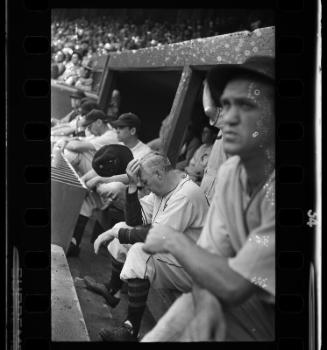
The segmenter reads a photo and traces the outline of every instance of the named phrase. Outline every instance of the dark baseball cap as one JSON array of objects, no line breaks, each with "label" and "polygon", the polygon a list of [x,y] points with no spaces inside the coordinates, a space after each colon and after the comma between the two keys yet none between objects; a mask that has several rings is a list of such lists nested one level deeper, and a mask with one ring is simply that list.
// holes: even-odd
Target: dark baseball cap
[{"label": "dark baseball cap", "polygon": [[104,146],[97,151],[94,156],[92,162],[92,166],[93,168],[99,176],[108,177],[115,175],[125,174],[126,168],[129,162],[133,159],[133,155],[130,149],[123,145],[117,144],[113,144]]},{"label": "dark baseball cap", "polygon": [[86,96],[84,92],[80,90],[77,90],[73,92],[70,96],[71,98],[80,99],[85,98]]},{"label": "dark baseball cap", "polygon": [[99,119],[105,121],[106,121],[108,117],[106,115],[104,112],[98,109],[92,109],[90,112],[85,115],[83,125],[85,127],[91,124],[97,120]]},{"label": "dark baseball cap", "polygon": [[88,100],[82,102],[80,106],[80,110],[82,115],[86,115],[87,114],[94,109],[99,109],[99,105],[95,102],[89,99],[86,99]]},{"label": "dark baseball cap", "polygon": [[114,128],[121,127],[126,127],[126,126],[130,127],[134,127],[138,130],[140,129],[141,123],[141,122],[138,116],[133,113],[129,112],[130,113],[125,113],[120,115],[116,121],[114,121],[111,123]]},{"label": "dark baseball cap", "polygon": [[211,92],[221,94],[226,85],[231,79],[235,78],[240,75],[247,73],[255,78],[256,77],[265,81],[269,83],[274,84],[275,80],[275,58],[268,56],[252,56],[246,60],[243,64],[221,64],[212,69],[208,74],[207,79]]}]

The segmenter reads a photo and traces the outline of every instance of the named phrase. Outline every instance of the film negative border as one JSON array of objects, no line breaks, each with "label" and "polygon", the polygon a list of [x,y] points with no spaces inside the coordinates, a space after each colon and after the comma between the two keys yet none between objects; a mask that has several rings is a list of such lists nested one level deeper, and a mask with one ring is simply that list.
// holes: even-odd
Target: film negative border
[{"label": "film negative border", "polygon": [[[51,311],[50,306],[50,187],[47,175],[41,170],[42,175],[34,175],[37,168],[49,167],[50,93],[49,89],[50,73],[50,52],[49,48],[51,7],[67,7],[64,3],[50,3],[26,0],[15,4],[15,8],[7,2],[7,87],[8,101],[6,118],[8,139],[7,154],[7,247],[7,320],[16,334],[7,333],[8,344],[12,344],[14,349],[30,349],[39,344],[44,349],[50,348]],[[273,5],[276,15],[276,50],[278,89],[276,106],[278,127],[276,136],[277,144],[277,236],[276,269],[277,273],[276,324],[276,342],[268,344],[266,348],[287,349],[316,349],[317,342],[310,342],[309,333],[309,279],[313,261],[315,218],[315,197],[313,144],[314,132],[314,57],[317,3],[307,0],[290,2],[276,1]],[[91,343],[82,346],[105,348],[105,344]],[[51,348],[62,347],[66,344],[51,344]],[[77,7],[90,7],[79,1]],[[252,346],[260,348],[260,343]],[[254,6],[261,7],[259,2]],[[97,7],[93,1],[92,6]]]}]

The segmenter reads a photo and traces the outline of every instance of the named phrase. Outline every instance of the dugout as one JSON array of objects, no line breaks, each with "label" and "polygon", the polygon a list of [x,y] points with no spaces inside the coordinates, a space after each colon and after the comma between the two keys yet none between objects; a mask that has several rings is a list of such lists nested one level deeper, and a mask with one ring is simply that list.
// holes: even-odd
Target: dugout
[{"label": "dugout", "polygon": [[132,111],[142,119],[142,130],[140,137],[142,141],[147,142],[157,137],[162,120],[170,114],[171,131],[164,147],[165,151],[172,162],[175,163],[188,125],[192,121],[200,127],[206,120],[202,106],[202,93],[204,77],[209,69],[218,64],[242,63],[249,57],[253,55],[264,55],[275,56],[275,32],[274,27],[259,28],[252,32],[245,31],[205,38],[196,39],[179,43],[116,53],[111,53],[106,60],[98,91],[92,96],[97,97],[101,108],[107,111],[112,91],[118,88],[121,98],[120,113]]}]

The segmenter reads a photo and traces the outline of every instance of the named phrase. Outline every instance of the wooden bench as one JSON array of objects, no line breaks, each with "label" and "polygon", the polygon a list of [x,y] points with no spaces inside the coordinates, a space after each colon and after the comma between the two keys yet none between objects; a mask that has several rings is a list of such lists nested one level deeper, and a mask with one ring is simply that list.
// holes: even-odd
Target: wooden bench
[{"label": "wooden bench", "polygon": [[51,337],[52,341],[90,341],[90,339],[83,315],[72,278],[64,251],[61,247],[53,244],[51,244]]}]

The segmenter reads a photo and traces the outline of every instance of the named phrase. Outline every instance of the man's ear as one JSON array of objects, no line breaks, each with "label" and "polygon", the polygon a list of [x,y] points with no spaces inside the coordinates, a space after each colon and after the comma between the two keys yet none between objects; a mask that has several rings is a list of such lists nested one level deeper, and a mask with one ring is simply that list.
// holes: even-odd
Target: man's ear
[{"label": "man's ear", "polygon": [[135,135],[136,133],[136,128],[134,127],[133,126],[130,130],[131,135]]},{"label": "man's ear", "polygon": [[159,169],[157,169],[154,173],[156,174],[159,180],[162,180],[163,178],[163,172]]}]

